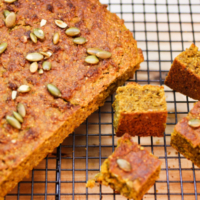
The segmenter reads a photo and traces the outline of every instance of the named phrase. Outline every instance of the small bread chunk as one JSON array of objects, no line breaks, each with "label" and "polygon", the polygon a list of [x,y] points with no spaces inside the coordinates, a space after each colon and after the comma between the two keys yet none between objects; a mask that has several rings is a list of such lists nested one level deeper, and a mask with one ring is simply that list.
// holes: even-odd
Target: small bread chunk
[{"label": "small bread chunk", "polygon": [[197,102],[189,113],[187,117],[185,117],[181,120],[178,123],[175,127],[174,130],[171,135],[171,146],[174,148],[180,153],[190,160],[196,165],[200,168],[200,153],[199,155],[200,147],[200,102]]},{"label": "small bread chunk", "polygon": [[115,111],[114,122],[114,126],[117,136],[121,136],[125,133],[128,133],[133,136],[153,136],[162,137],[165,130],[167,117],[167,107],[165,97],[164,88],[161,86],[155,86],[149,85],[141,86],[136,83],[129,83],[124,87],[120,87],[117,89],[117,93],[115,102],[113,103],[113,107]]},{"label": "small bread chunk", "polygon": [[168,75],[165,80],[165,84],[174,90],[190,97],[197,100],[200,100],[200,51],[198,51],[198,47],[197,47],[193,44],[192,44],[189,49],[187,49],[175,58],[175,59],[168,74]]},{"label": "small bread chunk", "polygon": [[[159,173],[161,168],[161,161],[142,147],[136,143],[132,140],[130,134],[125,134],[122,138],[118,140],[118,145],[113,154],[108,157],[104,162],[101,167],[101,172],[95,176],[95,180],[100,183],[104,185],[109,186],[114,190],[129,199],[140,200],[142,199],[144,194],[152,187],[155,182],[159,177]],[[88,187],[90,184],[87,184]]]}]

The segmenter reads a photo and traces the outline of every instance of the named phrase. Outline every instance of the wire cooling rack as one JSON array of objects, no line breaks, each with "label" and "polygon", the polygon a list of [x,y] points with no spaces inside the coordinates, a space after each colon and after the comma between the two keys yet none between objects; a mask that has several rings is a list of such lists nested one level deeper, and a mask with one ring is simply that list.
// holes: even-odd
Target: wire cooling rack
[{"label": "wire cooling rack", "polygon": [[[85,184],[89,178],[93,178],[95,174],[99,171],[102,163],[112,152],[116,145],[117,139],[115,136],[113,126],[113,112],[112,105],[114,98],[114,94],[106,101],[105,105],[92,115],[51,154],[45,159],[31,172],[29,177],[25,178],[16,188],[5,197],[6,200],[83,200],[89,199],[94,200],[104,199],[109,200],[126,199],[123,197],[114,193],[110,188],[99,185],[92,189],[86,189]],[[138,47],[142,48],[145,60],[141,65],[141,69],[136,72],[134,79],[128,81],[135,81],[143,84],[163,85],[165,77],[174,58],[186,48],[190,46],[192,42],[200,46],[200,0],[101,0],[101,2],[109,5],[108,8],[111,12],[115,12],[119,17],[124,19],[127,27],[132,31],[135,38],[138,42]],[[193,105],[194,100],[173,91],[169,88],[165,86],[166,98],[168,106],[168,114],[167,125],[164,138],[151,138],[153,137],[141,138],[135,137],[134,140],[139,143],[160,158],[163,162],[161,171],[160,178],[144,197],[144,199],[151,200],[195,200],[200,199],[200,170],[191,163],[172,148],[170,146],[170,135],[176,123],[189,112]]]}]

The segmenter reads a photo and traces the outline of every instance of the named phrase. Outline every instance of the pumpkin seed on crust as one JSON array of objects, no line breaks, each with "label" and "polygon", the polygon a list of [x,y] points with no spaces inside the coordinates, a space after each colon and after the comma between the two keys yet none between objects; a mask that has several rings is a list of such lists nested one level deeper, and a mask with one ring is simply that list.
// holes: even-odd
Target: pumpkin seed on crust
[{"label": "pumpkin seed on crust", "polygon": [[17,0],[4,0],[5,3],[13,3]]},{"label": "pumpkin seed on crust", "polygon": [[55,24],[59,27],[65,29],[63,28],[67,28],[68,25],[64,22],[61,20],[55,20]]},{"label": "pumpkin seed on crust", "polygon": [[25,104],[19,103],[17,106],[17,110],[19,114],[23,117],[27,116],[26,115],[26,109],[24,105]]},{"label": "pumpkin seed on crust", "polygon": [[45,57],[41,54],[36,52],[34,53],[29,53],[26,57],[27,60],[30,61],[35,62],[40,61]]},{"label": "pumpkin seed on crust", "polygon": [[23,119],[21,115],[18,113],[14,111],[13,114],[13,115],[19,122],[23,123]]},{"label": "pumpkin seed on crust", "polygon": [[5,42],[3,43],[1,43],[0,46],[0,54],[2,54],[7,48],[7,43]]},{"label": "pumpkin seed on crust", "polygon": [[22,93],[26,93],[30,91],[31,90],[30,86],[26,85],[22,85],[18,88],[18,92]]},{"label": "pumpkin seed on crust", "polygon": [[106,51],[100,51],[96,53],[96,55],[98,58],[105,59],[109,59],[112,55],[110,52]]},{"label": "pumpkin seed on crust", "polygon": [[6,116],[6,119],[9,124],[13,127],[17,129],[21,129],[21,125],[19,121],[15,118],[12,116]]},{"label": "pumpkin seed on crust", "polygon": [[73,41],[76,45],[77,44],[81,45],[86,43],[87,42],[86,38],[82,37],[76,37],[78,38],[74,38]]},{"label": "pumpkin seed on crust", "polygon": [[37,38],[41,39],[42,41],[45,37],[45,35],[43,30],[39,28],[37,28],[33,30],[33,32]]},{"label": "pumpkin seed on crust", "polygon": [[30,37],[32,41],[32,42],[37,43],[37,38],[35,34],[34,33],[30,33]]},{"label": "pumpkin seed on crust", "polygon": [[55,97],[61,97],[62,96],[60,91],[57,87],[52,84],[48,84],[47,87],[48,90],[51,95]]},{"label": "pumpkin seed on crust", "polygon": [[131,170],[131,165],[127,160],[121,159],[117,159],[117,163],[120,169],[121,169],[126,172],[130,172]]},{"label": "pumpkin seed on crust", "polygon": [[99,51],[103,51],[101,49],[97,48],[88,48],[87,51],[87,53],[91,55],[96,55]]},{"label": "pumpkin seed on crust", "polygon": [[75,27],[70,27],[72,28],[67,29],[65,33],[69,36],[73,36],[71,37],[76,36],[80,34],[80,29],[79,29]]},{"label": "pumpkin seed on crust", "polygon": [[4,10],[3,12],[5,19],[10,13],[10,11],[6,10]]},{"label": "pumpkin seed on crust", "polygon": [[8,28],[11,28],[15,26],[16,22],[16,14],[13,12],[12,12],[8,14],[5,20],[5,23]]},{"label": "pumpkin seed on crust", "polygon": [[44,70],[49,71],[49,69],[50,71],[52,66],[50,62],[46,61],[45,62],[44,61],[42,65],[43,69]]},{"label": "pumpkin seed on crust", "polygon": [[38,63],[37,62],[33,62],[30,66],[30,71],[31,73],[35,73],[38,69]]},{"label": "pumpkin seed on crust", "polygon": [[56,32],[53,37],[53,42],[55,45],[59,43],[59,41],[60,37],[58,32]]},{"label": "pumpkin seed on crust", "polygon": [[198,119],[192,119],[188,121],[188,125],[192,127],[196,128],[200,127],[200,120]]},{"label": "pumpkin seed on crust", "polygon": [[99,63],[99,60],[96,56],[92,55],[91,56],[87,56],[85,60],[86,63],[91,64],[95,64]]}]

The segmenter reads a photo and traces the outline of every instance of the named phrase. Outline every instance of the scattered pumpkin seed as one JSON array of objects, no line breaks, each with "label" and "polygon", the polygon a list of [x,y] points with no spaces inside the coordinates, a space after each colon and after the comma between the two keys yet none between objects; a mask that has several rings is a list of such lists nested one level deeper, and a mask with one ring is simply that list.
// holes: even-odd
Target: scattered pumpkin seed
[{"label": "scattered pumpkin seed", "polygon": [[75,27],[70,27],[72,28],[67,29],[65,33],[69,36],[76,36],[80,34],[80,29],[79,29]]},{"label": "scattered pumpkin seed", "polygon": [[192,127],[196,127],[194,128],[200,127],[200,120],[198,119],[192,119],[188,121],[188,125]]},{"label": "scattered pumpkin seed", "polygon": [[87,42],[86,38],[82,37],[78,37],[74,39],[73,38],[73,42],[76,44],[82,45],[83,44]]},{"label": "scattered pumpkin seed", "polygon": [[96,55],[99,51],[103,51],[101,49],[97,48],[88,48],[87,51],[87,53],[91,55]]},{"label": "scattered pumpkin seed", "polygon": [[6,119],[9,124],[13,127],[19,129],[21,129],[21,125],[19,121],[15,118],[12,116],[7,116]]},{"label": "scattered pumpkin seed", "polygon": [[40,61],[44,58],[42,54],[36,52],[34,53],[29,53],[26,57],[27,60],[30,61],[35,62]]},{"label": "scattered pumpkin seed", "polygon": [[48,20],[42,19],[40,23],[40,27],[42,27],[46,25],[47,21]]},{"label": "scattered pumpkin seed", "polygon": [[90,55],[92,56],[87,56],[85,60],[85,62],[89,63],[90,64],[95,64],[99,63],[99,59],[94,55]]},{"label": "scattered pumpkin seed", "polygon": [[54,34],[53,38],[53,42],[55,45],[59,43],[59,41],[60,37],[58,32]]},{"label": "scattered pumpkin seed", "polygon": [[100,51],[96,53],[96,56],[102,59],[107,59],[111,57],[112,55],[110,52],[106,51]]},{"label": "scattered pumpkin seed", "polygon": [[46,57],[43,59],[47,59],[52,56],[52,52],[48,51],[49,52],[40,52],[40,54],[41,54]]},{"label": "scattered pumpkin seed", "polygon": [[37,43],[37,38],[34,33],[30,33],[30,37],[32,41],[32,42]]},{"label": "scattered pumpkin seed", "polygon": [[11,27],[15,26],[16,22],[16,14],[14,12],[10,12],[12,13],[8,14],[5,20],[5,23],[8,28],[13,28]]},{"label": "scattered pumpkin seed", "polygon": [[13,114],[16,119],[20,122],[23,123],[23,119],[21,115],[18,113],[14,111]]},{"label": "scattered pumpkin seed", "polygon": [[29,92],[31,90],[30,86],[26,85],[22,85],[18,88],[18,92],[25,93]]},{"label": "scattered pumpkin seed", "polygon": [[120,169],[121,169],[126,172],[130,172],[131,171],[131,167],[130,163],[126,160],[122,159],[117,159],[117,163]]},{"label": "scattered pumpkin seed", "polygon": [[30,66],[30,71],[31,73],[35,73],[38,69],[38,63],[37,62],[33,62]]},{"label": "scattered pumpkin seed", "polygon": [[10,13],[10,11],[6,10],[4,10],[3,12],[5,19]]},{"label": "scattered pumpkin seed", "polygon": [[47,88],[51,95],[53,95],[55,97],[61,97],[62,96],[60,91],[57,87],[52,84],[48,84],[47,87]]},{"label": "scattered pumpkin seed", "polygon": [[0,54],[2,54],[7,48],[7,43],[6,42],[1,44],[0,45]]},{"label": "scattered pumpkin seed", "polygon": [[15,100],[17,96],[17,91],[12,91],[12,95],[10,96],[12,96],[12,100]]},{"label": "scattered pumpkin seed", "polygon": [[20,102],[17,106],[17,110],[19,114],[23,117],[27,116],[26,115],[26,111],[25,106],[21,103]]},{"label": "scattered pumpkin seed", "polygon": [[43,74],[44,73],[43,69],[41,69],[37,72],[40,74]]},{"label": "scattered pumpkin seed", "polygon": [[4,2],[8,3],[12,3],[16,1],[17,0],[4,0]]},{"label": "scattered pumpkin seed", "polygon": [[55,24],[59,27],[64,29],[65,28],[67,27],[67,24],[61,20],[55,20]]},{"label": "scattered pumpkin seed", "polygon": [[44,39],[45,35],[43,30],[39,28],[37,28],[33,30],[33,32],[37,38],[41,39],[42,41]]},{"label": "scattered pumpkin seed", "polygon": [[43,69],[43,70],[47,71],[51,70],[52,65],[51,64],[50,62],[46,61],[45,62],[44,61],[42,65]]}]

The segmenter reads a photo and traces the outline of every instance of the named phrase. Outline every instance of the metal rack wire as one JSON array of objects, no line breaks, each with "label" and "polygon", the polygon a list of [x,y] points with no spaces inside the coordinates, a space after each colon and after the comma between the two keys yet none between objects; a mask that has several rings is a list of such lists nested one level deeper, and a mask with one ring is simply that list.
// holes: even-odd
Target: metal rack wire
[{"label": "metal rack wire", "polygon": [[[111,154],[115,147],[117,139],[115,136],[113,126],[113,112],[112,105],[114,98],[114,94],[106,101],[105,105],[92,115],[51,154],[45,159],[31,172],[29,177],[24,180],[11,192],[4,198],[7,200],[39,200],[43,199],[48,200],[65,200],[100,199],[104,198],[109,199],[126,199],[115,193],[110,188],[102,186],[97,186],[93,189],[86,189],[85,184],[89,178],[93,178],[99,170],[104,159]],[[138,47],[143,49],[145,60],[141,65],[141,69],[136,72],[134,79],[128,81],[135,81],[141,84],[148,84],[163,85],[165,77],[175,56],[190,46],[192,42],[200,47],[200,19],[200,2],[197,0],[101,0],[101,2],[109,5],[108,9],[115,13],[125,20],[126,26],[132,31],[135,38],[138,42]],[[181,118],[187,114],[195,101],[176,92],[165,86],[168,106],[168,117],[166,130],[164,138],[140,138],[136,137],[133,139],[159,157],[163,162],[160,178],[144,197],[144,199],[152,200],[157,199],[167,200],[182,199],[197,200],[200,195],[200,170],[190,162],[170,147],[170,135],[174,126]]]}]

